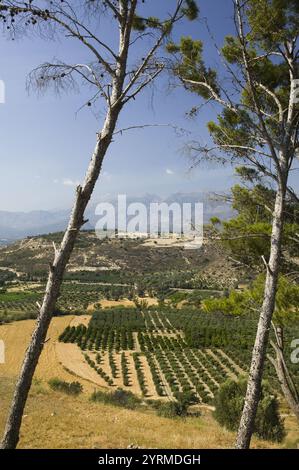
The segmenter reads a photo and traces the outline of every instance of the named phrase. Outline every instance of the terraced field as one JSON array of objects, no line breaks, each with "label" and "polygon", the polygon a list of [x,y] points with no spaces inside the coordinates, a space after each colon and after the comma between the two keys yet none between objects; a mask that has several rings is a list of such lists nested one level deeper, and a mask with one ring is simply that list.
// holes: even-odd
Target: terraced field
[{"label": "terraced field", "polygon": [[[130,390],[137,394],[153,399],[175,399],[179,392],[193,392],[201,404],[212,404],[214,396],[220,385],[229,377],[236,377],[246,371],[219,348],[192,348],[186,343],[183,329],[177,329],[171,322],[171,316],[164,312],[153,310],[142,311],[137,309],[114,309],[94,313],[89,324],[69,325],[59,337],[60,344],[58,346],[62,363],[75,374],[91,380],[101,386],[110,388],[119,387]],[[74,360],[70,362],[70,350],[74,356]]]}]

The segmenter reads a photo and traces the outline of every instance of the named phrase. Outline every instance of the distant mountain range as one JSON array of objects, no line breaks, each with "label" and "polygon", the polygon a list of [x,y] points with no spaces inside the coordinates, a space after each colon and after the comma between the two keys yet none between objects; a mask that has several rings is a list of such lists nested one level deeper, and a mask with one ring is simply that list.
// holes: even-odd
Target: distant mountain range
[{"label": "distant mountain range", "polygon": [[[8,243],[12,241],[30,236],[40,235],[64,230],[66,227],[70,210],[45,211],[39,210],[40,211],[22,212],[16,212],[0,211],[0,245]],[[230,205],[223,201],[215,200],[214,194],[197,192],[195,193],[176,193],[164,198],[154,194],[147,194],[143,196],[127,197],[127,205],[133,202],[142,203],[148,208],[151,202],[165,202],[169,204],[175,202],[182,204],[187,202],[191,203],[202,202],[204,205],[204,222],[208,222],[211,216],[216,216],[223,220],[232,216],[232,209]],[[89,220],[84,229],[94,229],[99,217],[95,214],[96,204],[93,204],[88,207],[86,216]],[[111,200],[106,199],[105,202],[109,202],[116,206],[116,198]]]},{"label": "distant mountain range", "polygon": [[27,213],[25,212],[16,212],[0,211],[0,243],[4,244],[5,242],[22,238],[33,235],[44,234],[59,231],[65,228],[67,219],[70,211],[32,211]]}]

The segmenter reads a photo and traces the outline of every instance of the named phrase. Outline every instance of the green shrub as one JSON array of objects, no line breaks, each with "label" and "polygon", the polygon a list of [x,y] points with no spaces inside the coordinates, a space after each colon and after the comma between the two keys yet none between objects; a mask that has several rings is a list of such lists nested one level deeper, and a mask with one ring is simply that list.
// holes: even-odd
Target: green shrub
[{"label": "green shrub", "polygon": [[[237,431],[244,403],[244,398],[246,393],[247,381],[243,378],[237,382],[230,379],[223,383],[215,397],[215,410],[214,415],[217,421],[223,426],[232,431]],[[282,441],[285,435],[284,425],[282,420],[279,415],[278,408],[278,402],[276,396],[270,393],[269,385],[264,381],[263,385],[255,423],[254,433],[260,438],[280,442]]]},{"label": "green shrub", "polygon": [[257,436],[262,439],[267,439],[276,442],[281,442],[284,438],[286,434],[283,421],[279,415],[279,405],[276,396],[265,394],[259,405],[258,411],[255,424],[255,431]]},{"label": "green shrub", "polygon": [[64,381],[57,378],[52,378],[54,379],[50,379],[48,383],[50,387],[54,390],[76,396],[83,392],[83,388],[81,384],[78,382],[73,382],[69,383]]},{"label": "green shrub", "polygon": [[178,415],[181,416],[186,416],[189,408],[190,406],[195,404],[199,401],[195,394],[191,391],[187,390],[189,391],[180,392],[176,394],[177,403],[178,407]]},{"label": "green shrub", "polygon": [[130,409],[135,409],[140,405],[141,401],[138,397],[131,392],[123,390],[119,388],[112,392],[106,392],[98,391],[94,392],[91,396],[91,400],[95,402],[100,402],[117,406],[124,407]]},{"label": "green shrub", "polygon": [[178,402],[174,401],[170,401],[172,402],[159,402],[159,406],[157,408],[156,407],[158,416],[164,417],[167,418],[174,418],[180,416],[180,408]]},{"label": "green shrub", "polygon": [[183,417],[187,416],[189,407],[194,404],[198,403],[198,399],[196,397],[193,392],[176,392],[176,401],[172,401],[166,402],[158,401],[152,406],[157,410],[157,414],[160,416],[170,418],[179,417]]}]

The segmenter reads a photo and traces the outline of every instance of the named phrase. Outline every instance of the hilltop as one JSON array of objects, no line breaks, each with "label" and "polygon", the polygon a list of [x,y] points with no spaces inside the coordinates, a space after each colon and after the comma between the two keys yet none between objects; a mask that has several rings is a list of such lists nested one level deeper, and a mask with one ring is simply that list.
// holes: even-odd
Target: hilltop
[{"label": "hilltop", "polygon": [[[218,242],[206,240],[200,249],[188,250],[181,246],[161,245],[158,240],[150,243],[141,239],[109,239],[99,240],[93,231],[86,231],[80,233],[68,267],[66,278],[76,280],[115,282],[134,282],[134,275],[145,276],[157,273],[193,273],[188,277],[192,278],[194,273],[200,273],[201,277],[206,277],[210,284],[223,288],[235,286],[249,275],[238,263],[231,259],[229,255]],[[4,247],[0,247],[0,268],[3,276],[6,271],[10,272],[11,276],[25,280],[44,280],[47,275],[50,263],[53,258],[53,242],[58,245],[62,237],[62,232],[27,238]]]}]

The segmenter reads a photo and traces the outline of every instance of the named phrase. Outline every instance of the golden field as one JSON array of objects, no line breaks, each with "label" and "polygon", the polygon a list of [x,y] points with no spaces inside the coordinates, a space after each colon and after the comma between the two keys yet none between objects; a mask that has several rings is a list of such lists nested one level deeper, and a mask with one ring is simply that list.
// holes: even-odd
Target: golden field
[{"label": "golden field", "polygon": [[[159,417],[149,410],[133,411],[96,403],[89,402],[90,393],[98,386],[89,380],[76,377],[62,366],[57,355],[56,343],[59,335],[71,321],[79,321],[72,316],[52,319],[47,341],[38,366],[22,424],[20,444],[20,448],[126,448],[131,445],[147,448],[228,448],[234,445],[234,434],[220,427],[213,418],[209,410],[203,409],[200,417],[173,420]],[[0,366],[0,432],[2,432],[13,389],[14,381],[16,377],[35,322],[28,320],[0,326],[0,338],[6,342],[6,364]],[[84,388],[84,392],[80,397],[76,398],[52,391],[46,382],[54,376],[68,381],[79,380]],[[293,419],[287,416],[286,423],[288,435],[285,441],[280,447],[295,447],[299,439],[299,432]],[[254,439],[253,446],[263,448],[277,447],[276,444]]]}]

